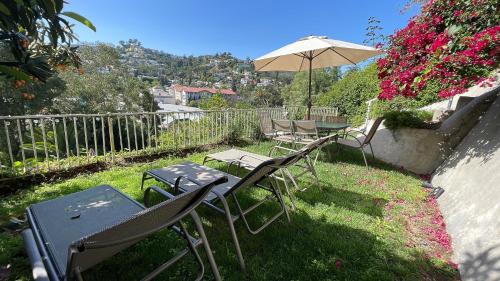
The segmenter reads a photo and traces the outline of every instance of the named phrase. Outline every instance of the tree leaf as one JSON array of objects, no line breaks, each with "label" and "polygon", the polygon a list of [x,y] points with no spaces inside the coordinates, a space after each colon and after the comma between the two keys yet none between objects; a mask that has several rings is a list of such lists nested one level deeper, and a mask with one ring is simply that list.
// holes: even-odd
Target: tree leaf
[{"label": "tree leaf", "polygon": [[86,18],[74,12],[63,12],[62,15],[64,15],[73,19],[83,24],[95,32],[96,32],[96,29],[94,25]]},{"label": "tree leaf", "polygon": [[27,74],[26,73],[15,68],[3,65],[0,65],[0,74],[3,73],[16,79],[16,80],[20,80],[31,81],[31,77]]},{"label": "tree leaf", "polygon": [[0,2],[0,12],[1,12],[6,15],[10,16],[11,14],[11,13],[7,6],[4,4]]},{"label": "tree leaf", "polygon": [[456,33],[460,31],[462,28],[462,26],[456,25],[451,25],[448,29],[448,33],[451,37],[452,36]]}]

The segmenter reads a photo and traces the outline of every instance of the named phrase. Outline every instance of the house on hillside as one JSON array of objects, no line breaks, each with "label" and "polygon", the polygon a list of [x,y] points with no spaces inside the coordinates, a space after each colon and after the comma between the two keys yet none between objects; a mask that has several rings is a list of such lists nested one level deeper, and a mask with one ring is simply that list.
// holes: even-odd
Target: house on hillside
[{"label": "house on hillside", "polygon": [[225,98],[229,100],[233,100],[237,98],[237,93],[229,89],[204,88],[202,88],[185,86],[181,85],[172,85],[169,90],[173,95],[175,99],[176,104],[184,105],[188,105],[190,101],[193,101],[202,99],[206,99],[210,97],[215,94],[221,94]]},{"label": "house on hillside", "polygon": [[149,89],[149,92],[152,94],[153,98],[158,104],[161,108],[161,104],[175,104],[175,99],[174,95],[170,91],[166,91],[162,86],[156,86]]}]

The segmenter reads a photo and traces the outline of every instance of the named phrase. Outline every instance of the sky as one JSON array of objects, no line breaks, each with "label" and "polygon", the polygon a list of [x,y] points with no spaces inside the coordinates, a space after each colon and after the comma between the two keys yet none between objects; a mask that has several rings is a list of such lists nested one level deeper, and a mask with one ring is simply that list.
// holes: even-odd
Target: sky
[{"label": "sky", "polygon": [[409,18],[418,13],[418,6],[402,14],[400,11],[406,0],[350,0],[346,1],[330,0],[303,1],[293,0],[249,0],[245,1],[233,0],[172,0],[168,1],[152,0],[70,0],[63,10],[76,12],[88,18],[98,28],[96,33],[80,24],[76,24],[75,30],[81,42],[103,42],[117,44],[120,40],[139,39],[144,47],[156,49],[178,55],[202,55],[229,52],[241,59],[248,58],[253,59],[308,35],[324,35],[334,39],[361,44],[365,38],[368,17],[372,16],[381,21],[382,33],[388,35],[405,26]]}]

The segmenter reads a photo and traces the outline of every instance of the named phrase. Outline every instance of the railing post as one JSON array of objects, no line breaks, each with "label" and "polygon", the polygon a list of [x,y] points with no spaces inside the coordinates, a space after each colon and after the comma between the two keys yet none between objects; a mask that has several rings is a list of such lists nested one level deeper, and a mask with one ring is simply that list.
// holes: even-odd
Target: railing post
[{"label": "railing post", "polygon": [[28,121],[30,132],[31,139],[32,143],[32,147],[35,161],[35,170],[38,171],[38,160],[36,147],[35,142],[36,142],[35,139],[33,127],[33,121],[32,119],[28,119]]},{"label": "railing post", "polygon": [[24,148],[22,134],[20,122],[20,119],[16,119],[17,123],[18,135],[21,148],[21,152],[23,163],[23,172],[26,172],[26,162]]},{"label": "railing post", "polygon": [[70,155],[69,144],[67,132],[66,118],[65,117],[61,118],[63,119],[63,125],[64,135],[66,147],[66,157],[69,157]]},{"label": "railing post", "polygon": [[57,133],[56,120],[56,118],[52,118],[51,121],[52,121],[52,125],[54,136],[54,140],[56,151],[56,158],[59,169],[60,167],[60,162],[59,149]]},{"label": "railing post", "polygon": [[47,145],[46,133],[45,128],[45,123],[44,125],[45,120],[42,118],[40,118],[40,123],[42,134],[42,136],[43,140],[45,157],[46,167],[48,171],[50,170],[49,159]]},{"label": "railing post", "polygon": [[80,156],[79,142],[78,138],[77,121],[77,117],[73,117],[73,122],[75,138],[76,154],[77,158],[78,156],[78,161],[80,162],[79,156]]},{"label": "railing post", "polygon": [[12,168],[14,169],[14,161],[11,144],[10,140],[10,136],[9,132],[8,127],[10,124],[10,122],[6,121],[4,121],[5,131],[7,143],[8,150],[11,163]]},{"label": "railing post", "polygon": [[111,153],[111,160],[113,164],[115,160],[115,151],[114,134],[113,125],[113,121],[111,116],[108,116],[108,124],[109,138]]},{"label": "railing post", "polygon": [[82,119],[83,119],[84,133],[85,147],[87,164],[88,163],[90,162],[89,153],[88,135],[87,130],[86,116],[83,116]]}]

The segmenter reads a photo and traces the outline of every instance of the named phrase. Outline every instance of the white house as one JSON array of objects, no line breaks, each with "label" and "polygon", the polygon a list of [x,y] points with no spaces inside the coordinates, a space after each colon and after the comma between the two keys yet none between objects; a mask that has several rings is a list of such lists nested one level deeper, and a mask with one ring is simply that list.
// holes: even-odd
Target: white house
[{"label": "white house", "polygon": [[170,92],[174,95],[176,104],[188,105],[190,101],[208,98],[215,94],[221,94],[224,98],[229,99],[236,99],[237,95],[236,93],[230,89],[203,88],[185,86],[181,85],[172,85],[170,88]]}]

